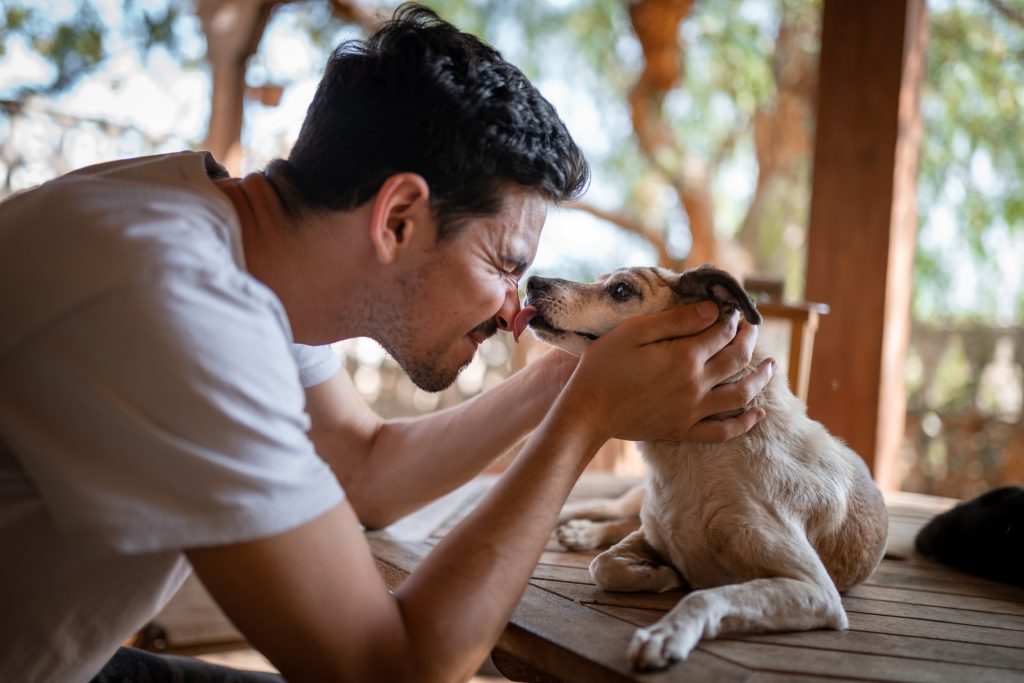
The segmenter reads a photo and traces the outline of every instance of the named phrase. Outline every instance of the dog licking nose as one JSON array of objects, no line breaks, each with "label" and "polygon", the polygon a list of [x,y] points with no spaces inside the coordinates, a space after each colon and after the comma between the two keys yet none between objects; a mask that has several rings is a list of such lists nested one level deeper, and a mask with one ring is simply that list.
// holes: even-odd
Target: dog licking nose
[{"label": "dog licking nose", "polygon": [[531,320],[537,316],[538,312],[536,308],[528,305],[522,308],[512,322],[512,330],[515,342],[517,342]]}]

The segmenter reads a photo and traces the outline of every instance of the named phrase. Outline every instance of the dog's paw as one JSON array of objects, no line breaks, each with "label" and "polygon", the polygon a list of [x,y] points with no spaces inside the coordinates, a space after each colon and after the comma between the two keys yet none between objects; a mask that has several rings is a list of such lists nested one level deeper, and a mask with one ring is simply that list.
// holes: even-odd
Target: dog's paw
[{"label": "dog's paw", "polygon": [[601,547],[603,543],[602,525],[588,520],[572,519],[560,525],[556,531],[557,540],[565,548],[572,551],[591,550]]},{"label": "dog's paw", "polygon": [[628,657],[632,667],[638,671],[655,671],[665,669],[686,658],[700,640],[702,630],[697,622],[682,622],[663,620],[650,627],[640,629],[634,634],[628,650]]}]

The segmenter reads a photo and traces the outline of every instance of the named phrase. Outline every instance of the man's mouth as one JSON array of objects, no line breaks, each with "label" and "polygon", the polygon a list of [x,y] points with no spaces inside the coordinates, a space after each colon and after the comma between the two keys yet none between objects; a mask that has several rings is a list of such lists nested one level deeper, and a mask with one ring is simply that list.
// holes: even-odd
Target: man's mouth
[{"label": "man's mouth", "polygon": [[489,320],[482,323],[468,333],[468,335],[475,343],[478,346],[491,337],[497,332],[497,325],[493,320]]}]

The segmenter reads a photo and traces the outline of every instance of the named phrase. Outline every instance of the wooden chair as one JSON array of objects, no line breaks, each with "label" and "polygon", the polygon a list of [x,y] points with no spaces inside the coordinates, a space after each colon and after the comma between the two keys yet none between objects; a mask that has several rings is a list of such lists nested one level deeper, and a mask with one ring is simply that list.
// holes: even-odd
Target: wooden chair
[{"label": "wooden chair", "polygon": [[814,339],[820,317],[830,312],[827,304],[812,302],[782,303],[782,281],[774,278],[758,278],[748,277],[744,282],[744,288],[757,300],[757,307],[765,320],[765,325],[769,326],[776,322],[788,328],[787,338],[783,343],[788,349],[779,344],[763,344],[772,355],[785,354],[784,358],[776,358],[781,362],[785,360],[788,380],[792,392],[806,402],[808,390]]}]

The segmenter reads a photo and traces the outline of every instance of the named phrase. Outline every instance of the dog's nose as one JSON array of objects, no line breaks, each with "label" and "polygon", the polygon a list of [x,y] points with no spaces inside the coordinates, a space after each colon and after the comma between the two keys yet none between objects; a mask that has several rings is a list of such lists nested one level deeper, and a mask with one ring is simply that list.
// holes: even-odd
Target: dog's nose
[{"label": "dog's nose", "polygon": [[546,291],[551,287],[551,279],[538,276],[531,276],[527,281],[527,294],[531,295]]}]

